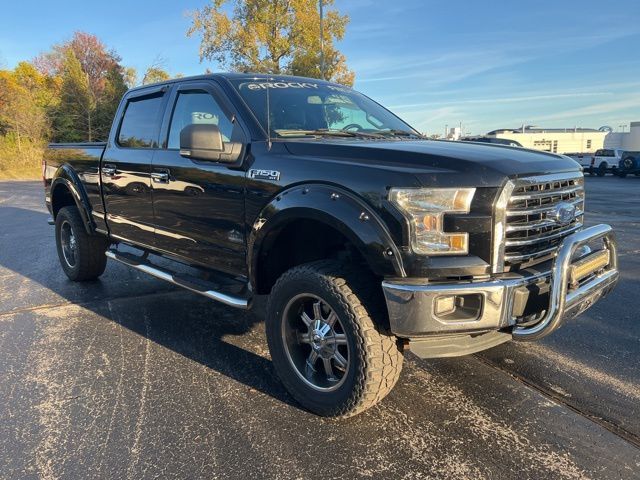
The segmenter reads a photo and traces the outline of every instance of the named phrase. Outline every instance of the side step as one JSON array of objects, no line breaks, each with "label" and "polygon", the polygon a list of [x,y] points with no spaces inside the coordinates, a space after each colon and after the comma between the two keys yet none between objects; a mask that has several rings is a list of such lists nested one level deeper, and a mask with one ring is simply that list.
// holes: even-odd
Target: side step
[{"label": "side step", "polygon": [[117,252],[113,250],[108,250],[104,253],[108,258],[119,262],[138,270],[206,297],[232,307],[243,309],[247,309],[251,306],[248,298],[226,294],[216,290],[218,285],[187,274],[177,273],[150,263],[146,258],[124,252]]}]

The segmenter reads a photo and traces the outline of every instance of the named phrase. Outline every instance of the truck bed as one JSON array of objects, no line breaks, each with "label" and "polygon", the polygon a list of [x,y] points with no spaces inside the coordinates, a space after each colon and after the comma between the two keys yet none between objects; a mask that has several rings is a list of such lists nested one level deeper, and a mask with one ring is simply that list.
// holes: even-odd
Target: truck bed
[{"label": "truck bed", "polygon": [[45,185],[45,193],[47,204],[50,208],[51,182],[58,170],[66,165],[77,175],[84,186],[90,204],[95,215],[104,214],[100,191],[100,161],[106,146],[106,142],[86,142],[82,143],[50,143],[45,152],[43,174]]}]

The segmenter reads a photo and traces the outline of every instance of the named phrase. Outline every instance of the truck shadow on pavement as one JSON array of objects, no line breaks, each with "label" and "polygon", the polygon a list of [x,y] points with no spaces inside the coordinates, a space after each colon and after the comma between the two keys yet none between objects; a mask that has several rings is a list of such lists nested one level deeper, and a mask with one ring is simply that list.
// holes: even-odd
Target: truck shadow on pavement
[{"label": "truck shadow on pavement", "polygon": [[[267,353],[266,344],[261,326],[264,299],[258,298],[255,307],[249,312],[232,309],[128,268],[115,262],[108,262],[106,272],[96,281],[75,283],[68,280],[60,267],[56,251],[53,228],[47,224],[48,215],[42,212],[12,207],[2,207],[0,211],[0,219],[7,228],[7,237],[23,237],[11,240],[20,242],[24,245],[37,243],[29,255],[17,255],[5,248],[0,248],[0,291],[7,295],[7,301],[0,306],[0,315],[32,309],[36,314],[39,308],[67,308],[71,303],[81,306],[82,321],[99,327],[97,335],[113,336],[113,330],[101,324],[102,319],[107,319],[155,343],[249,387],[290,405],[300,408],[280,384]],[[107,341],[101,343],[106,350],[117,346]],[[106,355],[116,354],[107,350]]]}]

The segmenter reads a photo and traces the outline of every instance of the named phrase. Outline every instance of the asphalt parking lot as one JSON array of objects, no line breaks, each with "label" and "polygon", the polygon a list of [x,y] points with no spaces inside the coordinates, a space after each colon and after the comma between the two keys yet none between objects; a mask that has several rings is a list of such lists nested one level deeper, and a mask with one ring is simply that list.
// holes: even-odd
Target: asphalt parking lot
[{"label": "asphalt parking lot", "polygon": [[610,222],[618,231],[622,280],[613,294],[547,339],[535,344],[509,343],[475,356],[446,360],[419,360],[409,354],[398,386],[381,404],[352,419],[341,421],[319,418],[300,409],[275,378],[264,336],[261,301],[252,313],[241,313],[110,262],[99,282],[71,284],[60,270],[40,182],[0,182],[0,478],[357,478],[640,478],[640,324],[637,304],[640,287],[640,178],[587,178],[587,223]]}]

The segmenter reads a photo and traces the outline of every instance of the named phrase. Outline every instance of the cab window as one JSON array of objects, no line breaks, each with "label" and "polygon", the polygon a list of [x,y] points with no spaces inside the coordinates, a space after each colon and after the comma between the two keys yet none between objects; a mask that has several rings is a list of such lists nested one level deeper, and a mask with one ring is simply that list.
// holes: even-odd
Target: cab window
[{"label": "cab window", "polygon": [[157,147],[157,139],[160,126],[162,103],[162,94],[151,96],[147,96],[140,98],[135,98],[128,101],[118,133],[117,142],[121,146],[131,148],[153,148]]},{"label": "cab window", "polygon": [[187,126],[193,124],[212,124],[217,125],[220,130],[224,142],[230,142],[233,136],[234,124],[215,99],[211,94],[205,91],[197,90],[199,91],[190,91],[180,92],[177,98],[171,120],[167,145],[168,149],[180,149],[180,132]]}]

